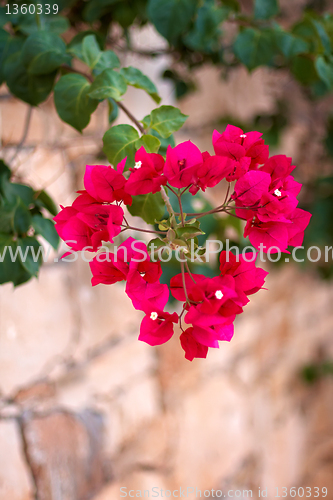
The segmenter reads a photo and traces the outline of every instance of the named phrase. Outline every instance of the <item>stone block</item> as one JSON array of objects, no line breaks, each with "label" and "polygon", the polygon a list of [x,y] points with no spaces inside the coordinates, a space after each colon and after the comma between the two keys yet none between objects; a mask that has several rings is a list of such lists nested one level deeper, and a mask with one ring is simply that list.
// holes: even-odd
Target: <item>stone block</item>
[{"label": "stone block", "polygon": [[90,497],[100,489],[105,481],[103,457],[103,424],[100,415],[87,410],[78,415],[57,411],[44,416],[26,419],[23,427],[26,445],[26,451],[38,491],[38,500],[85,500]]}]

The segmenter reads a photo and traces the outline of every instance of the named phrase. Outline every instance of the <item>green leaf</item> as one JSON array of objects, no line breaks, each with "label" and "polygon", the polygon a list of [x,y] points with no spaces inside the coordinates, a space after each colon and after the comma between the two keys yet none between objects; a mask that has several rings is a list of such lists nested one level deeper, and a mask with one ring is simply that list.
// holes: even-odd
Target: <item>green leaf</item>
[{"label": "green leaf", "polygon": [[120,65],[119,59],[113,51],[101,51],[95,35],[89,35],[83,38],[82,45],[82,59],[94,72],[94,74],[100,74],[104,69],[110,69],[121,66]]},{"label": "green leaf", "polygon": [[17,36],[15,37],[10,36],[7,31],[1,29],[0,32],[0,85],[4,80],[4,72],[3,70],[6,59],[11,55],[21,50],[26,38]]},{"label": "green leaf", "polygon": [[[143,123],[144,128],[148,130],[150,126],[151,121],[151,117],[150,115],[146,115],[141,121],[142,125]],[[156,133],[157,135],[157,132]]]},{"label": "green leaf", "polygon": [[[22,234],[27,233],[31,226],[32,220],[29,208],[22,198],[16,195],[14,189],[10,194],[8,188],[14,186],[6,180],[5,191],[6,197],[0,209],[0,233],[15,233]],[[27,186],[20,186],[27,189]]]},{"label": "green leaf", "polygon": [[54,202],[50,196],[48,195],[46,191],[43,190],[39,192],[37,197],[35,198],[35,202],[36,206],[37,206],[47,209],[50,214],[55,216],[58,212],[58,210]]},{"label": "green leaf", "polygon": [[82,31],[78,33],[71,39],[67,46],[68,53],[69,52],[74,55],[78,58],[82,60],[83,60],[82,47],[82,42],[85,37],[89,35],[94,35],[99,46],[100,50],[103,50],[104,44],[104,39],[100,33],[96,31],[92,30],[85,30],[87,31]]},{"label": "green leaf", "polygon": [[112,11],[112,15],[115,21],[126,31],[134,22],[138,14],[145,15],[145,6],[146,8],[145,2],[140,1],[133,2],[123,2],[125,1],[117,2]]},{"label": "green leaf", "polygon": [[222,0],[222,4],[227,7],[232,11],[237,12],[239,12],[240,8],[239,4],[237,0]]},{"label": "green leaf", "polygon": [[174,44],[176,43],[180,36],[184,35],[189,27],[197,8],[197,0],[149,0],[147,8],[148,17],[155,26],[157,30],[170,42]]},{"label": "green leaf", "polygon": [[16,203],[16,198],[20,198],[26,207],[28,207],[34,203],[34,193],[33,189],[29,186],[23,184],[13,183],[5,180],[3,185],[4,193],[5,198],[7,199],[9,203],[14,204]]},{"label": "green leaf", "polygon": [[106,69],[112,69],[120,67],[120,62],[118,57],[112,50],[103,51],[101,50],[103,46],[103,41],[100,34],[90,30],[78,34],[73,38],[68,46],[68,52],[80,59],[91,68],[94,75],[98,75]]},{"label": "green leaf", "polygon": [[[167,138],[162,138],[162,137],[158,132],[154,130],[150,130],[150,134],[158,138],[161,144],[158,153],[165,157],[168,146],[175,147],[175,140],[173,135],[172,135]],[[150,116],[148,115],[149,120],[148,120],[150,124]],[[150,126],[148,125],[147,129]]]},{"label": "green leaf", "polygon": [[119,101],[122,95],[126,92],[127,88],[126,80],[122,75],[115,71],[111,69],[105,69],[102,73],[98,75],[92,84],[89,92],[89,96],[96,99],[100,99],[111,98],[115,100],[115,101]]},{"label": "green leaf", "polygon": [[113,51],[109,50],[101,52],[100,57],[93,70],[93,74],[95,75],[99,75],[101,73],[106,69],[111,69],[120,67],[120,62],[118,57]]},{"label": "green leaf", "polygon": [[206,0],[203,5],[199,8],[193,29],[190,32],[185,38],[186,45],[195,50],[211,53],[219,51],[220,46],[220,42],[219,38],[221,33],[219,27],[222,21],[226,19],[230,13],[230,9],[226,7],[219,7],[216,5],[214,0]]},{"label": "green leaf", "polygon": [[134,158],[136,150],[135,142],[140,138],[137,130],[132,126],[123,124],[125,125],[118,125],[111,128],[103,135],[103,150],[111,164],[115,166],[124,158],[127,156],[127,168],[134,164]]},{"label": "green leaf", "polygon": [[44,31],[40,31],[32,34],[27,39],[22,50],[22,61],[28,69],[28,73],[35,75],[49,74],[56,69],[62,64],[69,63],[71,58],[66,52],[66,46],[62,39],[53,33]]},{"label": "green leaf", "polygon": [[15,200],[15,204],[6,204],[2,206],[0,206],[0,233],[13,233],[14,231],[14,221],[15,213],[17,206],[18,202],[19,201]]},{"label": "green leaf", "polygon": [[32,217],[32,225],[36,232],[38,234],[45,238],[45,240],[51,244],[54,249],[57,249],[59,244],[59,237],[55,228],[53,221],[49,219],[45,218],[37,214]]},{"label": "green leaf", "polygon": [[109,124],[111,124],[117,119],[119,112],[119,108],[117,104],[113,99],[109,98],[108,101],[109,116],[108,117]]},{"label": "green leaf", "polygon": [[137,141],[135,145],[138,150],[142,145],[145,148],[146,152],[151,153],[157,153],[160,147],[161,143],[161,141],[156,137],[152,135],[148,134],[144,135]]},{"label": "green leaf", "polygon": [[93,1],[87,2],[87,3],[83,11],[83,19],[88,22],[90,23],[98,19],[107,12],[109,7],[113,4],[118,2],[120,0],[95,0]]},{"label": "green leaf", "polygon": [[305,55],[298,55],[292,59],[291,70],[294,75],[296,79],[304,85],[309,85],[317,81],[318,81],[318,76],[313,60]]},{"label": "green leaf", "polygon": [[5,25],[8,21],[8,14],[7,16],[5,7],[0,6],[0,25],[1,27]]},{"label": "green leaf", "polygon": [[278,0],[255,0],[254,11],[254,15],[255,19],[268,19],[278,14],[279,10]]},{"label": "green leaf", "polygon": [[330,39],[323,25],[319,20],[313,19],[311,20],[317,32],[325,53],[326,55],[330,55],[332,51],[332,48]]},{"label": "green leaf", "polygon": [[54,91],[54,99],[56,108],[60,118],[80,132],[88,125],[91,115],[98,105],[99,101],[91,98],[89,94],[91,86],[83,75],[76,74],[68,74],[61,77],[55,86]]},{"label": "green leaf", "polygon": [[[11,37],[10,36],[8,32],[3,29],[0,29],[0,67],[2,66],[3,61],[4,57],[3,57],[5,53],[7,45]],[[0,83],[2,83],[2,79],[3,80],[1,76],[2,74],[2,70],[0,69]]]},{"label": "green leaf", "polygon": [[328,120],[326,128],[326,136],[324,141],[327,152],[332,158],[333,156],[333,118],[331,115],[328,119]]},{"label": "green leaf", "polygon": [[321,80],[327,85],[328,89],[332,89],[333,87],[333,61],[329,61],[323,56],[318,56],[315,61],[315,66],[318,74]]},{"label": "green leaf", "polygon": [[294,25],[292,29],[292,33],[304,39],[309,43],[310,47],[310,52],[317,53],[320,49],[320,40],[318,36],[318,33],[315,26],[312,21],[312,17],[306,14],[305,13],[304,19]]},{"label": "green leaf", "polygon": [[44,75],[34,75],[28,73],[23,63],[20,52],[17,52],[6,58],[3,70],[3,74],[9,89],[15,96],[31,105],[36,106],[46,100],[51,91],[52,91],[56,72]]},{"label": "green leaf", "polygon": [[138,69],[130,66],[126,68],[121,68],[120,72],[123,76],[129,85],[143,90],[147,92],[154,100],[158,105],[161,100],[156,87],[152,81]]},{"label": "green leaf", "polygon": [[165,211],[165,206],[160,192],[154,194],[138,195],[133,198],[132,205],[127,207],[131,215],[140,217],[149,224],[154,224],[155,219],[160,219],[163,215]]},{"label": "green leaf", "polygon": [[251,28],[247,28],[239,33],[234,43],[234,50],[235,54],[241,62],[246,65],[250,71],[259,66],[268,64],[271,60],[275,53],[275,48],[273,38],[273,32],[266,30],[258,30]]},{"label": "green leaf", "polygon": [[159,238],[155,238],[151,240],[150,240],[147,246],[147,249],[150,255],[153,245],[156,252],[159,248],[165,247],[167,246],[166,243]]},{"label": "green leaf", "polygon": [[177,230],[177,236],[185,240],[193,238],[200,235],[204,234],[204,233],[199,227],[199,223],[195,223],[194,225],[188,225],[188,224],[183,227],[178,227]]},{"label": "green leaf", "polygon": [[310,48],[308,42],[296,35],[286,32],[281,29],[277,29],[275,33],[276,44],[278,48],[287,59],[289,59],[299,54],[308,52]]},{"label": "green leaf", "polygon": [[179,109],[172,106],[162,106],[153,110],[150,115],[150,127],[159,133],[163,138],[167,138],[174,132],[180,129],[186,120],[188,116],[181,113]]},{"label": "green leaf", "polygon": [[70,28],[70,24],[68,19],[62,16],[39,15],[39,24],[37,24],[36,17],[25,16],[23,20],[17,27],[19,31],[27,35],[30,35],[36,32],[42,31],[46,31],[58,35],[62,34]]},{"label": "green leaf", "polygon": [[11,258],[11,255],[9,251],[9,246],[14,256],[17,249],[17,243],[12,240],[12,236],[5,235],[0,233],[0,284],[9,282],[13,282],[14,286],[17,286],[27,281],[31,278],[31,273],[27,272],[23,267],[18,257],[14,262]]},{"label": "green leaf", "polygon": [[32,275],[37,276],[40,266],[42,263],[42,257],[40,253],[38,253],[42,246],[37,240],[36,238],[28,236],[24,238],[19,238],[17,241],[19,247],[20,245],[24,257],[21,261],[23,267]]},{"label": "green leaf", "polygon": [[0,195],[3,194],[4,194],[3,187],[3,183],[4,183],[9,180],[11,175],[11,171],[9,167],[6,165],[2,159],[0,159]]},{"label": "green leaf", "polygon": [[32,219],[31,215],[29,211],[26,207],[21,200],[17,206],[15,211],[13,224],[14,226],[14,231],[19,234],[23,234],[27,233],[30,227],[31,227]]},{"label": "green leaf", "polygon": [[83,38],[82,45],[82,53],[84,62],[92,69],[95,67],[98,62],[100,57],[101,51],[96,39],[95,35],[89,35]]},{"label": "green leaf", "polygon": [[67,47],[68,49],[72,49],[75,47],[81,46],[84,38],[89,35],[93,35],[95,36],[99,46],[100,50],[103,50],[104,44],[100,34],[92,29],[88,29],[88,30],[78,32],[71,40],[68,44]]}]

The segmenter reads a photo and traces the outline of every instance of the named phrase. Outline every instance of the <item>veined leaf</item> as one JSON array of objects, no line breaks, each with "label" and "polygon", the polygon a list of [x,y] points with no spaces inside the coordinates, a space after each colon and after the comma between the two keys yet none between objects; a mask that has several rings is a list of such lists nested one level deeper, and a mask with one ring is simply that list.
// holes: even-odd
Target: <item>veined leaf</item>
[{"label": "veined leaf", "polygon": [[152,97],[158,105],[161,100],[156,87],[152,81],[138,69],[130,66],[126,68],[121,68],[120,72],[123,76],[129,85],[136,87],[145,91]]},{"label": "veined leaf", "polygon": [[62,64],[69,63],[71,58],[66,52],[66,46],[63,40],[58,36],[50,32],[45,31],[42,31],[31,34],[27,39],[22,50],[22,63],[27,67],[28,73],[35,75],[39,75],[51,73]]},{"label": "veined leaf", "polygon": [[139,134],[135,128],[129,125],[124,124],[122,125],[118,125],[111,128],[103,135],[103,150],[111,164],[115,166],[124,158],[127,156],[127,168],[134,164],[134,158],[136,150],[136,143],[139,138]]},{"label": "veined leaf", "polygon": [[100,99],[111,98],[115,100],[115,101],[119,101],[122,95],[126,92],[127,88],[126,80],[122,75],[115,71],[111,69],[105,69],[102,73],[98,75],[92,84],[89,92],[89,96],[95,99]]},{"label": "veined leaf", "polygon": [[134,216],[140,216],[143,220],[149,224],[154,224],[155,220],[161,218],[164,214],[165,210],[165,206],[160,192],[154,194],[138,195],[133,197],[133,201],[132,205],[128,207],[129,212]]},{"label": "veined leaf", "polygon": [[84,76],[77,74],[69,74],[62,76],[55,86],[54,93],[55,106],[61,119],[76,129],[81,132],[89,123],[91,114],[96,108],[99,102],[98,100],[94,99],[89,96],[91,86]]},{"label": "veined leaf", "polygon": [[146,134],[141,137],[135,144],[137,149],[139,149],[142,145],[148,153],[157,153],[160,147],[161,143],[161,141],[156,137],[152,135]]},{"label": "veined leaf", "polygon": [[259,30],[251,28],[247,28],[239,33],[234,43],[234,51],[236,56],[246,65],[249,70],[252,70],[258,66],[268,64],[274,55],[275,53],[275,49],[273,37],[273,33],[270,31]]},{"label": "veined leaf", "polygon": [[55,226],[53,221],[42,216],[37,214],[32,217],[32,225],[36,232],[38,234],[45,238],[45,240],[51,244],[54,249],[57,249],[59,242],[59,237],[56,230],[55,231]]},{"label": "veined leaf", "polygon": [[149,0],[147,8],[148,17],[155,26],[158,31],[169,41],[172,43],[176,43],[179,37],[186,32],[196,11],[197,5],[197,0]]},{"label": "veined leaf", "polygon": [[174,132],[180,129],[187,119],[187,115],[182,114],[179,109],[172,106],[162,106],[155,109],[151,112],[150,117],[151,121],[149,126],[160,134],[162,138],[167,138]]}]

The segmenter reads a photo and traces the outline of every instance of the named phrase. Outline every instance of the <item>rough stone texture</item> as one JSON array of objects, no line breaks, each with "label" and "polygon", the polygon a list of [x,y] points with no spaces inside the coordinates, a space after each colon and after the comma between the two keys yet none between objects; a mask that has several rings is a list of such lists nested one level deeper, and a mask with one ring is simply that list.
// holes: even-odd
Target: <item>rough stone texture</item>
[{"label": "rough stone texture", "polygon": [[3,500],[32,500],[34,491],[32,479],[26,466],[22,442],[20,438],[20,431],[19,427],[15,422],[9,421],[2,421],[0,425],[0,498]]},{"label": "rough stone texture", "polygon": [[23,431],[26,448],[26,452],[38,493],[38,500],[83,500],[90,498],[92,494],[98,491],[105,480],[103,466],[103,457],[102,421],[100,415],[87,411],[75,416],[67,413],[58,411],[42,417],[28,418],[23,425]]},{"label": "rough stone texture", "polygon": [[[70,340],[71,332],[75,326],[73,317],[71,313],[71,304],[66,298],[66,289],[68,285],[68,275],[62,267],[51,266],[45,267],[38,280],[34,280],[14,290],[11,284],[7,284],[0,287],[0,390],[4,393],[10,393],[16,388],[27,384],[39,375],[49,360],[65,350]],[[58,320],[61,316],[61,329]]]}]

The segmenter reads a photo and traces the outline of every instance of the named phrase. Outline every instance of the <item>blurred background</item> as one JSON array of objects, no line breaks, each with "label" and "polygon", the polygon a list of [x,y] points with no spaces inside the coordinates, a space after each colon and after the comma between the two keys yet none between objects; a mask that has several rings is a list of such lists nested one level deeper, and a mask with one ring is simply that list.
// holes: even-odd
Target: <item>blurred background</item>
[{"label": "blurred background", "polygon": [[[157,487],[171,490],[193,486],[203,490],[253,490],[253,498],[258,498],[258,488],[269,490],[266,498],[275,498],[277,488],[310,487],[328,488],[327,498],[333,498],[333,381],[332,376],[333,338],[333,288],[331,278],[331,262],[267,264],[266,289],[256,294],[236,322],[234,339],[209,352],[207,360],[185,361],[177,334],[165,345],[153,348],[137,340],[141,313],[134,310],[121,285],[90,287],[90,269],[86,262],[53,262],[53,253],[36,278],[14,289],[10,282],[0,286],[0,500],[112,500],[120,498],[120,487],[142,490]],[[212,154],[211,136],[214,128],[222,132],[228,122],[247,130],[260,130],[270,145],[270,154],[285,154],[293,158],[296,179],[305,185],[300,205],[314,214],[305,242],[306,246],[332,244],[333,235],[333,172],[332,56],[328,52],[333,42],[333,1],[281,0],[272,20],[257,15],[259,29],[270,30],[275,22],[310,43],[306,55],[278,56],[261,61],[248,71],[245,56],[233,49],[234,39],[252,17],[253,2],[216,2],[236,15],[206,26],[205,42],[199,42],[192,33],[191,43],[180,38],[175,41],[158,32],[155,22],[147,22],[146,2],[63,2],[68,25],[62,36],[68,43],[79,30],[92,29],[109,37],[109,43],[124,65],[138,67],[156,84],[164,104],[176,105],[189,117],[182,129],[174,135],[176,143],[189,139]],[[0,89],[0,122],[2,159],[9,164],[17,182],[29,184],[36,190],[46,189],[58,205],[70,205],[82,183],[85,164],[108,163],[102,153],[102,136],[111,123],[131,123],[121,110],[110,118],[106,102],[100,104],[82,135],[59,119],[52,96],[35,108],[16,98],[4,83]],[[128,91],[122,102],[140,119],[155,107],[149,96],[134,88]],[[210,44],[223,20],[223,53]],[[314,63],[315,57],[324,57],[329,68],[324,78]],[[221,236],[222,224],[211,218],[210,237]],[[215,203],[222,195],[217,186],[205,203]],[[236,227],[228,230],[229,237],[242,246]],[[325,27],[326,35],[317,27],[314,33],[311,19]],[[259,55],[265,53],[268,41],[258,47]]]}]

